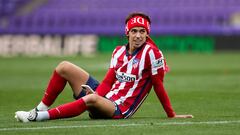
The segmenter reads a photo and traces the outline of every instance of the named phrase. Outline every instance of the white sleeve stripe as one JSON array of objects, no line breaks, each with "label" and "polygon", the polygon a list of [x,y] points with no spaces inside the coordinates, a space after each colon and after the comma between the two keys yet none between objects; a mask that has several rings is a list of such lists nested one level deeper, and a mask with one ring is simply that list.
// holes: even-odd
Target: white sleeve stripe
[{"label": "white sleeve stripe", "polygon": [[112,58],[110,68],[114,68],[112,67],[116,66],[117,62],[117,58],[125,51],[125,46],[122,46],[121,49],[120,48]]},{"label": "white sleeve stripe", "polygon": [[153,50],[150,50],[149,52],[151,65],[152,69],[151,67],[152,71],[152,75],[158,74],[157,73],[157,69],[155,68],[153,68],[153,63],[155,60],[155,56],[153,52]]}]

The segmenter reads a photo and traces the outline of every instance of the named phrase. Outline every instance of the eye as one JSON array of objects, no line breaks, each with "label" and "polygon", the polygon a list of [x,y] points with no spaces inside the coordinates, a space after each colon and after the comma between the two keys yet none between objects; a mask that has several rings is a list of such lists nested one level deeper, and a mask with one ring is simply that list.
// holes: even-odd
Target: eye
[{"label": "eye", "polygon": [[146,30],[145,29],[141,29],[140,32],[141,34],[142,32],[142,34],[146,32]]},{"label": "eye", "polygon": [[136,33],[138,31],[136,29],[132,29],[131,31],[132,33]]}]

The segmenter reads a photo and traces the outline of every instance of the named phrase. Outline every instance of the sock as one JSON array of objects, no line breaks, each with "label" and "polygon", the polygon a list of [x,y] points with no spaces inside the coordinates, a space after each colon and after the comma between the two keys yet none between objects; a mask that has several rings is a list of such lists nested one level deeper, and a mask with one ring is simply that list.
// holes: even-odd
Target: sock
[{"label": "sock", "polygon": [[52,119],[67,118],[77,116],[84,112],[86,109],[87,111],[87,107],[84,100],[81,98],[77,100],[76,101],[65,104],[49,110],[48,112],[50,117],[50,119]]},{"label": "sock", "polygon": [[47,120],[49,119],[49,115],[48,111],[41,111],[37,112],[38,114],[36,120],[36,121],[40,121]]},{"label": "sock", "polygon": [[41,101],[36,108],[37,108],[38,111],[47,111],[49,106],[46,105]]},{"label": "sock", "polygon": [[55,70],[48,84],[48,86],[46,90],[43,98],[42,101],[46,106],[51,106],[57,97],[63,90],[65,86],[67,81],[56,72],[56,70]]}]

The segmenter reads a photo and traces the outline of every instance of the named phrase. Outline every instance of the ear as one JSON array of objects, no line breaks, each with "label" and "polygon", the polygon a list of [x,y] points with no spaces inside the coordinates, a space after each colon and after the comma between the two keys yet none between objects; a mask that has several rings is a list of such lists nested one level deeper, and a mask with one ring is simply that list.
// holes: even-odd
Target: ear
[{"label": "ear", "polygon": [[129,35],[127,33],[126,37],[128,41],[129,39]]}]

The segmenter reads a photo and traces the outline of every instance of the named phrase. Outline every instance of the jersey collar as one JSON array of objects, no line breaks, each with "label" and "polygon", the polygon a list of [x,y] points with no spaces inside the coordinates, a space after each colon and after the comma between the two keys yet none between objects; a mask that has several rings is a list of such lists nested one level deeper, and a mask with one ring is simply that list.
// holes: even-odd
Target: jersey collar
[{"label": "jersey collar", "polygon": [[143,43],[143,45],[135,50],[134,51],[131,55],[128,51],[129,49],[129,43],[125,45],[126,47],[126,56],[135,56],[143,47],[144,45],[145,47],[146,43],[147,42]]}]

